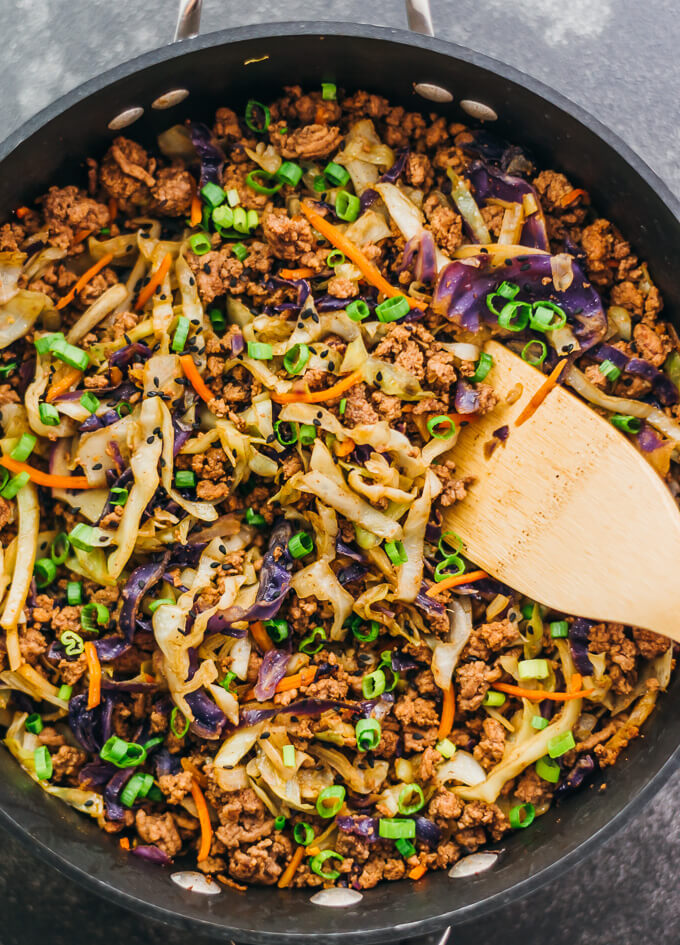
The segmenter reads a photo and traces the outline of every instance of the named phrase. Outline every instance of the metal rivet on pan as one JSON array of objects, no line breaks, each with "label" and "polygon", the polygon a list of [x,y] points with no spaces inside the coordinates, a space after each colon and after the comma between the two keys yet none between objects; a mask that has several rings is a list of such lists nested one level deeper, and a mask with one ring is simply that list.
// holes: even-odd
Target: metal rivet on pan
[{"label": "metal rivet on pan", "polygon": [[195,871],[181,871],[171,874],[172,881],[185,890],[206,895],[218,895],[222,890],[216,881],[210,879],[202,873]]},{"label": "metal rivet on pan", "polygon": [[453,101],[453,94],[448,90],[435,84],[429,83],[414,83],[414,91],[422,97],[438,103],[447,103]]},{"label": "metal rivet on pan", "polygon": [[487,105],[473,100],[461,100],[460,105],[463,110],[470,116],[482,121],[497,121],[498,115],[494,109]]},{"label": "metal rivet on pan", "polygon": [[316,905],[336,908],[354,905],[363,898],[362,894],[355,890],[339,887],[331,887],[318,892],[310,898],[310,902]]},{"label": "metal rivet on pan", "polygon": [[133,107],[123,111],[113,118],[108,124],[108,129],[115,131],[125,128],[137,121],[143,114],[145,110],[141,107]]},{"label": "metal rivet on pan", "polygon": [[186,99],[190,93],[188,89],[176,89],[167,92],[155,99],[152,103],[152,108],[159,110],[171,108]]}]

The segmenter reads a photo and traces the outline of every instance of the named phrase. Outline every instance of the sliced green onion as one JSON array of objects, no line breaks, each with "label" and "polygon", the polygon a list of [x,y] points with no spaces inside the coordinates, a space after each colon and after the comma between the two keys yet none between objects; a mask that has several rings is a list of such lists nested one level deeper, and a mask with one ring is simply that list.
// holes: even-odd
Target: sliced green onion
[{"label": "sliced green onion", "polygon": [[370,309],[367,303],[363,300],[359,299],[355,299],[348,304],[345,310],[347,315],[352,321],[359,322],[369,317],[370,313]]},{"label": "sliced green onion", "polygon": [[408,859],[416,854],[416,849],[414,845],[411,841],[404,838],[398,838],[395,842],[395,847],[404,859]]},{"label": "sliced green onion", "polygon": [[324,870],[324,864],[330,859],[334,858],[341,861],[345,858],[342,855],[331,850],[324,850],[313,857],[310,861],[310,867],[312,871],[324,879],[329,880],[336,880],[341,874],[336,870]]},{"label": "sliced green onion", "polygon": [[254,526],[261,526],[266,524],[265,518],[260,514],[255,512],[253,508],[249,507],[246,511],[245,516],[245,520],[247,524]]},{"label": "sliced green onion", "polygon": [[218,309],[210,309],[208,315],[212,328],[215,333],[219,333],[224,331],[227,325],[225,314]]},{"label": "sliced green onion", "polygon": [[101,603],[91,602],[82,608],[80,616],[81,625],[84,630],[91,632],[98,632],[98,627],[108,626],[110,616],[108,608]]},{"label": "sliced green onion", "polygon": [[382,669],[377,669],[372,672],[364,676],[362,680],[362,691],[364,698],[369,699],[375,698],[382,694],[385,690],[386,682],[385,674]]},{"label": "sliced green onion", "polygon": [[[251,98],[246,105],[245,116],[246,125],[253,131],[259,134],[264,133],[269,127],[271,119],[271,114],[269,108],[262,103]],[[257,110],[261,110],[263,117],[262,124],[258,126],[254,122],[254,118]]]},{"label": "sliced green onion", "polygon": [[345,255],[341,251],[336,249],[330,252],[326,259],[326,263],[330,268],[334,268],[345,263],[346,259]]},{"label": "sliced green onion", "polygon": [[300,343],[295,345],[286,352],[283,358],[283,365],[287,372],[292,375],[296,375],[302,372],[310,359],[310,348],[305,344]]},{"label": "sliced green onion", "polygon": [[387,323],[395,321],[403,317],[410,312],[409,302],[404,295],[397,295],[387,299],[375,307],[375,312],[380,322]]},{"label": "sliced green onion", "polygon": [[487,306],[492,313],[498,317],[500,313],[495,306],[495,299],[500,298],[504,306],[507,301],[515,298],[520,291],[520,287],[516,284],[504,280],[498,288],[495,293],[491,293],[486,296],[486,300]]},{"label": "sliced green onion", "polygon": [[[521,353],[522,359],[527,363],[535,367],[541,366],[547,357],[547,346],[542,340],[534,339],[525,345]],[[531,350],[534,346],[538,346],[539,352],[537,355],[533,356],[530,354]]]},{"label": "sliced green onion", "polygon": [[238,678],[236,674],[231,670],[226,673],[224,678],[220,684],[227,692],[232,692],[231,686],[234,680]]},{"label": "sliced green onion", "polygon": [[42,589],[52,583],[56,577],[57,570],[53,561],[49,558],[45,557],[35,561],[34,568],[34,572],[37,588]]},{"label": "sliced green onion", "polygon": [[535,806],[529,802],[517,805],[511,808],[508,815],[511,827],[515,829],[523,829],[528,827],[533,821],[535,817]]},{"label": "sliced green onion", "polygon": [[337,96],[337,89],[335,83],[321,83],[322,95],[322,100],[336,100]]},{"label": "sliced green onion", "polygon": [[436,750],[446,759],[452,758],[456,751],[456,747],[448,738],[444,738],[435,745]]},{"label": "sliced green onion", "polygon": [[536,772],[540,778],[551,783],[558,783],[561,773],[560,765],[550,757],[546,756],[537,760],[535,767]]},{"label": "sliced green onion", "polygon": [[506,303],[498,317],[498,325],[509,331],[516,332],[523,331],[528,325],[531,312],[531,306],[527,303],[512,301]]},{"label": "sliced green onion", "polygon": [[243,262],[249,254],[248,248],[242,243],[237,243],[231,247],[233,255],[240,261]]},{"label": "sliced green onion", "polygon": [[64,647],[65,653],[68,656],[80,656],[84,651],[84,641],[80,635],[71,630],[65,630],[60,637],[60,641]]},{"label": "sliced green onion", "polygon": [[528,660],[522,660],[517,663],[518,671],[519,680],[534,679],[543,679],[548,677],[550,673],[548,663],[546,659],[532,659]]},{"label": "sliced green onion", "polygon": [[39,735],[43,728],[43,724],[41,716],[37,713],[31,713],[25,721],[25,727],[28,732]]},{"label": "sliced green onion", "polygon": [[120,797],[121,803],[128,808],[132,807],[139,797],[145,797],[153,785],[153,778],[151,774],[135,773],[130,779],[121,792]]},{"label": "sliced green onion", "polygon": [[149,740],[144,743],[144,748],[147,754],[154,748],[162,744],[164,740],[163,736],[158,735],[149,739]]},{"label": "sliced green onion", "polygon": [[61,332],[57,332],[55,333],[45,334],[36,339],[34,343],[37,353],[41,355],[47,354],[50,350],[52,344],[57,341],[65,341],[65,335]]},{"label": "sliced green onion", "polygon": [[296,843],[302,846],[308,846],[314,838],[315,834],[313,829],[307,822],[299,822],[294,825],[293,834]]},{"label": "sliced green onion", "polygon": [[11,458],[19,462],[26,462],[37,442],[37,437],[31,434],[23,433],[18,442],[10,454]]},{"label": "sliced green onion", "polygon": [[449,577],[464,573],[466,566],[463,560],[456,554],[447,555],[445,559],[437,564],[434,573],[434,579],[437,583],[442,581]]},{"label": "sliced green onion", "polygon": [[192,251],[196,256],[201,256],[211,251],[212,245],[210,238],[205,233],[195,233],[189,239],[189,244]]},{"label": "sliced green onion", "polygon": [[470,378],[471,382],[475,383],[484,381],[493,366],[494,361],[492,356],[486,352],[482,352],[479,357],[474,374]]},{"label": "sliced green onion", "polygon": [[497,707],[501,706],[506,702],[506,697],[504,693],[490,690],[485,695],[482,704],[483,706]]},{"label": "sliced green onion", "polygon": [[271,360],[273,356],[273,349],[271,344],[254,342],[247,342],[247,353],[250,358],[257,360]]},{"label": "sliced green onion", "polygon": [[109,497],[109,501],[112,506],[124,506],[129,498],[129,491],[127,488],[119,487],[114,487],[110,490]]},{"label": "sliced green onion", "polygon": [[537,715],[532,717],[531,724],[534,729],[538,730],[542,730],[549,725],[549,720],[539,715]]},{"label": "sliced green onion", "polygon": [[254,229],[258,226],[259,222],[259,216],[256,210],[248,210],[246,216],[246,226],[249,231]]},{"label": "sliced green onion", "polygon": [[318,174],[313,181],[313,188],[315,192],[320,193],[324,193],[327,187],[326,181],[323,174]]},{"label": "sliced green onion", "polygon": [[359,720],[356,725],[355,732],[357,746],[360,751],[365,751],[374,750],[379,744],[381,737],[381,727],[379,722],[373,718]]},{"label": "sliced green onion", "polygon": [[0,496],[6,499],[13,499],[22,488],[29,482],[30,478],[29,474],[25,472],[21,472],[7,480],[0,491]]},{"label": "sliced green onion", "polygon": [[0,365],[0,379],[4,380],[8,378],[11,373],[17,368],[18,362],[15,361],[8,364]]},{"label": "sliced green onion", "polygon": [[368,630],[362,630],[361,627],[366,625],[361,623],[357,626],[353,626],[352,629],[353,636],[360,642],[372,642],[378,638],[380,627],[379,623],[372,619],[368,624]]},{"label": "sliced green onion", "polygon": [[302,445],[310,445],[315,441],[317,434],[316,426],[315,428],[313,424],[301,424],[299,428],[299,440]]},{"label": "sliced green onion", "polygon": [[284,446],[289,446],[295,444],[298,439],[298,430],[296,425],[287,421],[277,420],[274,424],[274,429],[275,435],[279,443]]},{"label": "sliced green onion", "polygon": [[300,651],[308,655],[313,655],[319,652],[323,647],[326,641],[326,633],[324,629],[320,627],[315,627],[308,636],[301,641],[299,647]]},{"label": "sliced green onion", "polygon": [[62,361],[70,366],[82,371],[86,370],[90,362],[88,354],[82,349],[70,344],[65,341],[59,341],[54,343],[50,347],[50,351],[57,359]]},{"label": "sliced green onion", "polygon": [[159,607],[167,605],[175,605],[175,599],[167,597],[169,598],[161,598],[154,600],[148,604],[148,609],[151,614],[154,614]]},{"label": "sliced green onion", "polygon": [[179,353],[183,351],[188,338],[190,327],[190,320],[185,316],[180,316],[178,320],[174,335],[172,340],[171,347],[172,351]]},{"label": "sliced green onion", "polygon": [[359,198],[345,190],[339,190],[336,196],[335,207],[335,214],[341,219],[348,222],[352,222],[357,219],[360,211],[360,203]]},{"label": "sliced green onion", "polygon": [[636,417],[620,414],[614,414],[609,417],[611,423],[620,430],[627,433],[634,434],[639,433],[642,427],[642,421]]},{"label": "sliced green onion", "polygon": [[613,383],[617,381],[620,377],[622,372],[613,362],[607,359],[599,365],[599,371],[606,379]]},{"label": "sliced green onion", "polygon": [[233,225],[235,230],[240,233],[244,234],[248,233],[247,215],[245,209],[238,207],[233,210],[234,217],[234,221]]},{"label": "sliced green onion", "polygon": [[226,197],[226,194],[222,187],[212,182],[207,182],[201,189],[201,195],[206,203],[212,208],[216,207],[223,203]]},{"label": "sliced green onion", "polygon": [[114,735],[109,738],[100,751],[100,757],[105,761],[115,764],[117,764],[126,757],[128,747],[128,743],[124,740]]},{"label": "sliced green onion", "polygon": [[347,400],[346,398],[342,398],[340,401],[338,409],[340,415],[342,416],[344,415],[346,410]]},{"label": "sliced green onion", "polygon": [[234,207],[238,205],[240,198],[238,190],[234,188],[231,189],[226,192],[226,200],[230,207]]},{"label": "sliced green onion", "polygon": [[39,416],[42,423],[48,426],[55,426],[59,424],[60,420],[59,411],[51,404],[41,402],[39,405]]},{"label": "sliced green onion", "polygon": [[271,640],[276,643],[282,642],[289,637],[289,627],[286,620],[278,618],[275,618],[264,621],[264,626]]},{"label": "sliced green onion", "polygon": [[275,818],[274,824],[274,828],[276,831],[280,831],[284,829],[286,825],[287,821],[286,816],[280,815]]},{"label": "sliced green onion", "polygon": [[560,306],[548,301],[538,301],[533,304],[530,319],[530,327],[535,330],[543,332],[555,330],[561,328],[566,324],[567,318],[565,312]]},{"label": "sliced green onion", "polygon": [[341,809],[345,800],[346,790],[344,786],[340,785],[334,785],[323,789],[319,794],[316,801],[316,809],[318,814],[323,818],[328,819],[337,815]]},{"label": "sliced green onion", "polygon": [[[452,438],[456,431],[456,425],[452,418],[446,415],[438,415],[430,419],[427,423],[427,427],[428,431],[433,438],[445,440]],[[442,430],[437,430],[442,424],[446,424]]]},{"label": "sliced green onion", "polygon": [[295,188],[299,183],[303,174],[303,169],[296,163],[288,161],[284,161],[280,166],[275,176],[283,183]]},{"label": "sliced green onion", "polygon": [[332,161],[328,163],[323,172],[323,176],[334,186],[339,187],[344,187],[350,180],[350,175],[345,167],[335,162]]},{"label": "sliced green onion", "polygon": [[398,566],[407,562],[408,560],[408,556],[402,541],[388,541],[384,543],[384,550],[393,565]]},{"label": "sliced green onion", "polygon": [[100,401],[94,394],[87,390],[80,398],[80,404],[92,414],[95,414],[100,405]]},{"label": "sliced green onion", "polygon": [[66,590],[67,603],[71,606],[76,606],[82,603],[82,583],[80,582],[71,581],[67,583]]},{"label": "sliced green onion", "polygon": [[[183,738],[187,733],[190,726],[190,722],[180,711],[178,707],[174,707],[171,713],[170,720],[170,726],[174,735],[179,738]],[[177,720],[180,716],[184,724],[181,732],[177,727]]]},{"label": "sliced green onion", "polygon": [[[438,542],[438,551],[445,557],[449,556],[453,554],[457,555],[461,554],[463,547],[463,539],[455,532],[450,530],[443,533],[442,534]],[[451,538],[454,540],[451,544],[455,545],[455,551],[452,552],[450,547],[444,544],[446,538]]]},{"label": "sliced green onion", "polygon": [[575,743],[574,736],[570,730],[562,734],[554,736],[548,741],[548,753],[551,759],[557,758],[563,755],[575,747]]},{"label": "sliced green onion", "polygon": [[110,227],[104,227],[99,231],[99,235],[102,236],[109,236],[111,231],[110,232]]},{"label": "sliced green onion", "polygon": [[62,532],[56,536],[50,548],[50,557],[55,565],[62,565],[67,559],[71,545],[67,534]]},{"label": "sliced green onion", "polygon": [[421,788],[417,783],[412,783],[404,786],[399,794],[397,803],[399,813],[406,816],[415,813],[423,807],[425,803],[425,799]]},{"label": "sliced green onion", "polygon": [[521,611],[523,619],[529,620],[532,618],[534,609],[534,603],[529,603],[522,606]]},{"label": "sliced green onion", "polygon": [[554,621],[550,623],[550,633],[552,638],[564,638],[568,637],[569,631],[569,626],[566,620],[559,621]]},{"label": "sliced green onion", "polygon": [[282,753],[282,758],[284,767],[295,767],[296,763],[296,752],[295,747],[291,744],[287,744],[283,746]]},{"label": "sliced green onion", "polygon": [[[276,175],[270,173],[261,168],[257,168],[249,173],[246,178],[246,182],[249,187],[257,193],[261,194],[272,195],[278,192],[283,185],[283,181],[276,181]],[[265,180],[274,181],[271,186],[260,182],[259,177]]]},{"label": "sliced green onion", "polygon": [[196,487],[196,476],[194,472],[190,470],[180,470],[176,472],[174,477],[175,485],[178,489],[188,489]]},{"label": "sliced green onion", "polygon": [[63,684],[59,689],[57,694],[58,698],[64,701],[69,701],[71,697],[73,688],[71,685]]},{"label": "sliced green onion", "polygon": [[126,401],[122,401],[116,406],[115,410],[119,417],[122,418],[131,414],[133,409],[132,405]]},{"label": "sliced green onion", "polygon": [[233,224],[233,212],[231,208],[225,204],[213,209],[211,214],[211,218],[217,232],[221,234],[231,228]]},{"label": "sliced green onion", "polygon": [[292,556],[297,559],[305,556],[314,550],[314,541],[309,533],[302,531],[292,536],[288,543],[288,548]]},{"label": "sliced green onion", "polygon": [[411,819],[391,818],[380,818],[379,823],[379,837],[386,839],[413,839],[416,834],[416,826],[415,821]]},{"label": "sliced green onion", "polygon": [[92,551],[97,544],[95,528],[84,523],[77,523],[69,535],[69,540],[72,546],[80,550],[87,551]]},{"label": "sliced green onion", "polygon": [[52,776],[53,768],[52,759],[46,746],[42,745],[34,750],[34,761],[36,777],[41,781],[46,781]]}]

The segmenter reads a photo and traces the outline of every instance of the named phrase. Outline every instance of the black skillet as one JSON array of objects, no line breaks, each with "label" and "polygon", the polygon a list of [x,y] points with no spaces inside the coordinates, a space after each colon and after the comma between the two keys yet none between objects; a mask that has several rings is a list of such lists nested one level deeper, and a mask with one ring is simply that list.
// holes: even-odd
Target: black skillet
[{"label": "black skillet", "polygon": [[[574,183],[587,189],[599,211],[618,225],[641,257],[650,261],[651,274],[666,299],[667,313],[680,329],[680,315],[674,293],[680,249],[680,215],[677,201],[638,156],[588,114],[542,84],[478,53],[434,39],[426,0],[407,2],[410,27],[423,35],[370,26],[305,22],[262,25],[192,38],[198,30],[201,0],[183,0],[177,36],[182,42],[150,52],[79,87],[29,121],[0,147],[0,219],[9,219],[12,209],[44,192],[49,185],[85,181],[84,157],[101,156],[118,129],[130,126],[130,134],[150,146],[159,132],[189,116],[210,121],[216,107],[226,104],[241,110],[250,97],[267,102],[287,83],[315,89],[323,79],[348,89],[370,89],[411,110],[439,111],[452,120],[470,121],[470,114],[483,117],[498,135],[531,148],[541,166],[564,170]],[[150,866],[119,850],[115,840],[31,782],[6,752],[0,752],[0,820],[42,857],[94,891],[148,917],[215,934],[221,940],[269,944],[396,941],[478,918],[518,899],[576,863],[641,809],[679,764],[680,679],[678,675],[646,730],[607,778],[607,793],[598,792],[599,782],[538,819],[531,829],[504,839],[502,855],[491,870],[467,879],[450,879],[445,872],[432,874],[419,882],[389,883],[365,892],[359,904],[334,910],[310,904],[310,892],[251,887],[245,894],[224,888],[218,895],[205,896],[180,889],[169,877],[172,870]]]}]

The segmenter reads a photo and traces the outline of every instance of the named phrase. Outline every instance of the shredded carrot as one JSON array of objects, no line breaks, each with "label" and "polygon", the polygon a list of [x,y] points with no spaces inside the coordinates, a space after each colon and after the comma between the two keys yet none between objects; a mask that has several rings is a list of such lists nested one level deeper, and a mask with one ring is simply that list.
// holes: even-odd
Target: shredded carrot
[{"label": "shredded carrot", "polygon": [[191,355],[180,356],[180,364],[185,375],[198,395],[207,403],[213,400],[215,396],[205,383],[200,375]]},{"label": "shredded carrot", "polygon": [[581,690],[566,692],[551,692],[540,690],[531,690],[515,685],[503,683],[494,683],[493,688],[508,694],[513,695],[533,701],[541,701],[545,699],[553,701],[564,702],[577,698],[589,697],[590,694],[588,690]]},{"label": "shredded carrot", "polygon": [[[276,692],[282,692],[287,691],[311,684],[315,679],[317,671],[317,667],[313,666],[309,666],[304,668],[298,673],[283,678],[276,686]],[[244,703],[255,698],[255,693],[254,689],[250,689],[243,695],[242,700]]]},{"label": "shredded carrot", "polygon": [[449,687],[444,693],[442,712],[438,732],[438,741],[446,738],[451,732],[453,725],[455,713],[455,694],[453,682],[452,681]]},{"label": "shredded carrot", "polygon": [[118,201],[114,198],[110,198],[108,202],[108,206],[110,221],[113,222],[116,218],[118,214]]},{"label": "shredded carrot", "polygon": [[579,197],[583,196],[587,197],[588,195],[584,189],[580,188],[574,188],[562,197],[559,204],[563,207],[567,207],[576,201]]},{"label": "shredded carrot", "polygon": [[190,215],[190,223],[191,227],[197,226],[201,223],[202,217],[202,204],[199,196],[195,194],[192,199]]},{"label": "shredded carrot", "polygon": [[249,629],[259,648],[264,652],[266,652],[274,646],[262,622],[260,621],[256,621],[250,625]]},{"label": "shredded carrot", "polygon": [[343,442],[336,443],[334,448],[336,456],[341,458],[349,455],[354,450],[355,446],[354,441],[348,438]]},{"label": "shredded carrot", "polygon": [[113,254],[108,253],[99,260],[84,273],[77,281],[67,294],[58,300],[55,307],[58,310],[63,308],[72,302],[75,297],[90,281],[93,277],[110,263],[113,259]]},{"label": "shredded carrot", "polygon": [[207,804],[204,796],[197,782],[192,779],[191,792],[193,799],[197,809],[201,832],[201,839],[197,855],[197,862],[201,862],[209,856],[212,840],[213,833]]},{"label": "shredded carrot", "polygon": [[15,212],[16,216],[20,219],[22,219],[30,213],[30,208],[26,206],[20,206]]},{"label": "shredded carrot", "polygon": [[140,292],[134,307],[135,311],[141,310],[157,289],[162,283],[170,269],[172,262],[172,254],[168,252],[164,257],[155,273],[151,277],[148,283]]},{"label": "shredded carrot", "polygon": [[447,415],[455,424],[459,426],[470,423],[474,422],[477,418],[477,414],[472,413],[470,414],[462,414],[452,413]]},{"label": "shredded carrot", "polygon": [[82,242],[86,239],[92,234],[92,230],[85,228],[80,230],[75,233],[73,241],[74,245]]},{"label": "shredded carrot", "polygon": [[569,691],[580,691],[583,681],[581,674],[577,673],[574,673],[571,678],[569,687]]},{"label": "shredded carrot", "polygon": [[566,358],[560,360],[541,386],[534,394],[515,421],[515,426],[519,426],[529,419],[547,397],[550,392],[557,384],[563,368],[567,362]]},{"label": "shredded carrot", "polygon": [[71,388],[74,384],[78,383],[82,376],[82,372],[77,368],[71,367],[56,375],[46,393],[45,400],[49,403],[54,401]]},{"label": "shredded carrot", "polygon": [[281,269],[277,275],[284,279],[293,280],[311,278],[317,274],[314,270],[308,267],[303,267],[296,269]]},{"label": "shredded carrot", "polygon": [[130,840],[126,837],[122,837],[119,841],[119,845],[123,850],[130,851]]},{"label": "shredded carrot", "polygon": [[478,581],[489,576],[486,571],[481,570],[477,570],[461,574],[454,575],[430,586],[426,592],[429,596],[434,596],[450,588]]},{"label": "shredded carrot", "polygon": [[277,882],[278,888],[285,888],[289,886],[295,875],[305,855],[305,846],[298,846],[293,855],[288,865]]},{"label": "shredded carrot", "polygon": [[322,403],[339,397],[347,390],[360,382],[363,376],[363,370],[359,368],[326,390],[311,392],[299,392],[293,391],[279,394],[275,393],[270,394],[272,401],[282,404],[291,403]]},{"label": "shredded carrot", "polygon": [[421,878],[427,871],[427,867],[421,864],[413,868],[408,874],[409,878],[415,881]]},{"label": "shredded carrot", "polygon": [[321,849],[317,846],[314,845],[312,846],[307,847],[307,854],[310,856],[314,856],[318,855],[321,851]]},{"label": "shredded carrot", "polygon": [[[311,224],[337,248],[353,261],[362,272],[366,280],[378,288],[385,296],[392,297],[403,294],[400,290],[391,285],[383,276],[378,269],[364,254],[359,248],[331,223],[309,206],[302,202],[301,210]],[[406,296],[410,307],[422,309],[428,308],[426,302]]]},{"label": "shredded carrot", "polygon": [[50,474],[7,456],[1,456],[0,464],[14,473],[26,472],[35,484],[55,488],[81,490],[93,488],[85,476],[63,476]]},{"label": "shredded carrot", "polygon": [[101,667],[96,648],[93,642],[87,641],[84,645],[84,649],[89,677],[87,711],[97,707],[101,701]]}]

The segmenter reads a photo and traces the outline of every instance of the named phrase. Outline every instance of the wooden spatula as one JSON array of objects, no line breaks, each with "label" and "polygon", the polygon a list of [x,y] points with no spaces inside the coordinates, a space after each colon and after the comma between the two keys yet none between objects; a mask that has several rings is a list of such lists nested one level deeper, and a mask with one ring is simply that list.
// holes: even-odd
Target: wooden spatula
[{"label": "wooden spatula", "polygon": [[[498,408],[463,428],[453,452],[457,476],[475,476],[466,499],[450,508],[445,526],[460,534],[471,562],[529,597],[563,613],[643,627],[680,641],[680,513],[664,482],[624,435],[563,387],[556,386],[529,419],[515,427],[516,418],[545,380],[541,373],[495,341],[485,346],[495,363],[487,378],[500,397]],[[494,431],[507,424],[508,439],[488,454]],[[521,384],[521,396],[510,406],[505,398]]]}]

